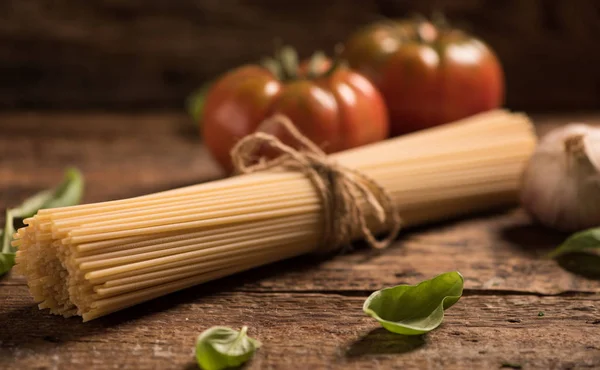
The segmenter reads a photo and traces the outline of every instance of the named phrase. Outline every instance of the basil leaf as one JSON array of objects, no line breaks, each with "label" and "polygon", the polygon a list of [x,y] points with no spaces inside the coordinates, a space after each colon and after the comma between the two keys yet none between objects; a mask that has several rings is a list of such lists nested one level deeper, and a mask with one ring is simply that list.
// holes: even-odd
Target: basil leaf
[{"label": "basil leaf", "polygon": [[578,232],[572,235],[562,244],[549,254],[549,257],[554,258],[567,254],[577,252],[581,252],[585,250],[596,249],[600,248],[600,228],[594,228]]},{"label": "basil leaf", "polygon": [[84,185],[84,181],[80,171],[74,168],[68,168],[65,173],[63,182],[57,187],[54,190],[51,197],[43,205],[40,209],[64,207],[76,205],[79,203],[83,195]]},{"label": "basil leaf", "polygon": [[27,199],[20,206],[6,211],[6,220],[4,229],[1,236],[2,246],[0,256],[0,275],[9,271],[15,263],[15,258],[16,248],[11,246],[12,237],[15,232],[15,228],[20,227],[24,218],[31,217],[40,209],[62,207],[75,205],[79,203],[83,193],[84,183],[82,175],[77,169],[71,168],[66,170],[63,181],[55,189],[42,191]]},{"label": "basil leaf", "polygon": [[11,209],[13,217],[22,219],[33,216],[41,209],[62,207],[75,205],[80,202],[83,192],[84,182],[81,174],[76,168],[70,168],[66,170],[63,181],[55,188],[51,190],[44,190],[27,199],[18,207]]},{"label": "basil leaf", "polygon": [[14,266],[15,262],[15,258],[16,254],[14,253],[0,253],[0,275],[3,275],[9,271]]},{"label": "basil leaf", "polygon": [[7,273],[12,267],[15,263],[15,255],[16,249],[11,246],[12,237],[15,231],[14,226],[14,220],[11,211],[7,209],[6,214],[5,226],[4,230],[0,230],[0,239],[2,242],[2,248],[0,252],[0,275]]},{"label": "basil leaf", "polygon": [[380,290],[373,293],[365,302],[363,306],[363,311],[381,323],[383,327],[394,333],[406,335],[418,335],[426,333],[436,328],[442,323],[444,316],[444,310],[452,306],[460,299],[463,289],[463,276],[458,272],[448,272],[432,279],[424,281],[416,285],[401,285]]},{"label": "basil leaf", "polygon": [[14,226],[14,219],[11,211],[7,209],[5,220],[5,227],[3,231],[2,242],[2,248],[1,253],[14,253],[15,249],[9,244],[15,231]]},{"label": "basil leaf", "polygon": [[574,252],[559,256],[556,259],[557,263],[564,269],[568,271],[585,277],[589,279],[600,279],[600,255],[591,253],[579,252]]},{"label": "basil leaf", "polygon": [[249,360],[253,355],[257,348],[261,346],[260,342],[247,336],[247,326],[244,326],[239,332],[231,328],[219,326],[215,326],[206,330],[197,338],[196,347],[196,357],[198,364],[202,369],[209,370],[218,370],[230,367],[237,367]]},{"label": "basil leaf", "polygon": [[191,93],[186,100],[186,106],[188,114],[192,117],[197,124],[201,123],[204,110],[205,101],[209,91],[213,84],[212,81],[204,84],[199,88]]},{"label": "basil leaf", "polygon": [[32,216],[48,202],[52,198],[53,194],[53,190],[46,190],[40,192],[29,198],[24,201],[21,205],[16,208],[11,209],[11,214],[12,212],[14,218],[19,218],[24,219]]}]

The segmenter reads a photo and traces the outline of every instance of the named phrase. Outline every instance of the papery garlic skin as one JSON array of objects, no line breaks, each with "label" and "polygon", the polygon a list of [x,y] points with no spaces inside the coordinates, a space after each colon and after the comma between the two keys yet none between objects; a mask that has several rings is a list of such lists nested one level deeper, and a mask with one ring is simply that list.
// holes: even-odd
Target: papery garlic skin
[{"label": "papery garlic skin", "polygon": [[524,172],[520,196],[522,206],[537,220],[544,225],[558,230],[572,232],[594,227],[600,226],[600,129],[582,124],[571,124],[554,130],[541,139]]}]

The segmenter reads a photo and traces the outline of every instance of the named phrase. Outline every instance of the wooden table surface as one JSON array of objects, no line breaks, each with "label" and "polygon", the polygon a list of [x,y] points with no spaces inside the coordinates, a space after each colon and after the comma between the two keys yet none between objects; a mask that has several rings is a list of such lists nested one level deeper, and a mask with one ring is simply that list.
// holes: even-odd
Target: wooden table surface
[{"label": "wooden table surface", "polygon": [[[249,369],[312,369],[321,368],[492,369],[519,365],[524,369],[587,369],[600,367],[600,281],[574,274],[542,256],[565,237],[533,225],[521,209],[511,209],[406,231],[394,246],[378,254],[359,246],[354,251],[326,261],[306,256],[278,263],[180,292],[86,323],[77,318],[63,319],[38,310],[30,297],[24,279],[11,273],[0,280],[0,368],[23,369],[114,369],[196,369],[193,352],[196,335],[212,325],[249,326],[249,334],[264,343],[249,365]],[[194,127],[183,114],[0,114],[0,209],[17,204],[27,195],[60,182],[64,166],[75,165],[81,169],[87,182],[85,202],[94,202],[138,195],[214,179],[222,176],[200,143]],[[464,297],[448,311],[442,327],[422,337],[405,337],[388,333],[362,312],[362,302],[373,291],[386,286],[420,281],[450,270],[459,270],[465,277]],[[600,117],[568,115],[560,117],[536,117],[540,131],[567,121],[584,120],[600,123]]]}]

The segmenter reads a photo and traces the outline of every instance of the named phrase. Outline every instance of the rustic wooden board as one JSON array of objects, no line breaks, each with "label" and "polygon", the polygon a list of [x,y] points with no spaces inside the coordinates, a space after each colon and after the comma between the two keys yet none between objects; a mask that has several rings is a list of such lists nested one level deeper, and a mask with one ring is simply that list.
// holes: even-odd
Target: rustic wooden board
[{"label": "rustic wooden board", "polygon": [[86,183],[85,202],[94,202],[135,196],[192,184],[217,178],[223,175],[200,144],[198,129],[188,117],[181,114],[124,115],[104,114],[33,114],[0,115],[0,126],[6,134],[0,137],[0,208],[17,204],[28,194],[53,185],[60,181],[65,166],[76,166],[84,172]]},{"label": "rustic wooden board", "polygon": [[[211,325],[250,326],[250,332],[265,344],[248,368],[431,368],[497,368],[506,363],[522,365],[526,369],[600,368],[600,282],[565,271],[555,262],[542,257],[565,237],[533,225],[522,210],[508,209],[407,231],[393,247],[377,254],[357,244],[354,250],[327,260],[308,256],[270,265],[181,292],[84,324],[78,318],[64,319],[39,310],[32,304],[23,278],[11,275],[0,280],[0,367],[27,368],[194,368],[193,343],[198,333]],[[216,178],[222,175],[199,143],[194,125],[181,114],[140,115],[74,114],[0,114],[0,127],[11,136],[0,136],[0,208],[17,204],[24,196],[58,182],[66,165],[75,165],[83,171],[87,179],[86,202],[134,196]],[[466,296],[449,311],[444,326],[426,336],[409,339],[387,333],[361,312],[362,301],[375,289],[401,283],[413,283],[456,268],[466,277]],[[569,116],[560,118],[538,117],[540,132],[570,120],[600,122],[597,116]]]},{"label": "rustic wooden board", "polygon": [[76,318],[68,319],[52,317],[38,311],[26,302],[25,289],[19,287],[2,287],[4,300],[0,309],[1,322],[10,322],[1,332],[0,366],[7,368],[56,368],[64,369],[89,368],[106,369],[117,368],[194,369],[194,341],[199,332],[213,325],[250,326],[250,334],[265,343],[250,364],[249,369],[305,369],[322,368],[379,369],[393,368],[414,369],[494,369],[508,363],[521,365],[525,369],[579,369],[600,367],[600,345],[597,338],[600,328],[600,298],[596,296],[541,297],[514,295],[468,295],[447,312],[444,324],[427,336],[405,337],[388,333],[363,313],[361,307],[366,295],[350,296],[320,293],[254,293],[236,292],[211,294],[201,287],[172,295],[170,299],[164,299],[84,324]]},{"label": "rustic wooden board", "polygon": [[548,231],[531,225],[527,216],[522,211],[510,211],[495,216],[487,215],[474,219],[433,226],[409,233],[392,247],[381,253],[372,252],[364,249],[324,261],[316,261],[310,258],[300,259],[299,263],[291,262],[280,272],[274,271],[272,279],[261,279],[244,285],[239,288],[254,291],[327,291],[377,290],[382,287],[404,283],[413,284],[436,275],[441,271],[459,270],[465,277],[465,287],[489,292],[498,291],[539,294],[559,294],[567,292],[579,292],[600,293],[600,284],[596,281],[581,278],[561,268],[555,261],[545,258],[545,254],[560,243],[565,237],[559,234],[546,235]]}]

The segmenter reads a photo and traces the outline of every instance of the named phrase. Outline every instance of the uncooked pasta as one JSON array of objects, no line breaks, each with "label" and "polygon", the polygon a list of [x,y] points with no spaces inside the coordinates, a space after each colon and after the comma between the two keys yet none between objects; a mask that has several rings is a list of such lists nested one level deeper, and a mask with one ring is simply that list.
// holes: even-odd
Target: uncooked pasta
[{"label": "uncooked pasta", "polygon": [[[39,211],[35,216],[25,220],[26,227],[17,230],[13,244],[19,248],[16,259],[18,272],[26,276],[30,291],[40,308],[64,316],[80,315],[87,321],[127,307],[189,287],[269,263],[315,251],[322,246],[324,231],[323,206],[319,192],[303,173],[291,171],[262,171],[134,198]],[[498,110],[477,115],[460,121],[332,155],[333,161],[364,174],[386,189],[397,209],[404,227],[453,217],[471,212],[514,203],[522,170],[534,147],[536,139],[531,123],[525,115]],[[376,224],[373,215],[368,214],[368,224]]]}]

